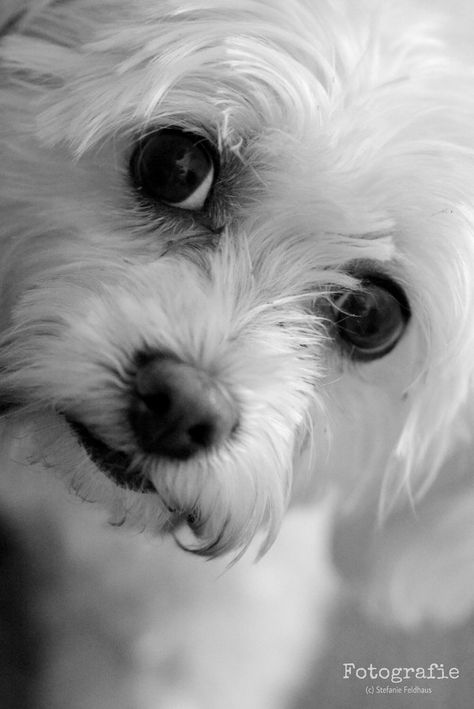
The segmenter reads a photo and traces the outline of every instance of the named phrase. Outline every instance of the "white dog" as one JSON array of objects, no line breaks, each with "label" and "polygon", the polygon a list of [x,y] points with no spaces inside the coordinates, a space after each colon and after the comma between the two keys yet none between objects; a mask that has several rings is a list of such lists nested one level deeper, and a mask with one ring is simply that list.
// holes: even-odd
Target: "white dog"
[{"label": "white dog", "polygon": [[[313,653],[309,625],[333,585],[320,548],[332,529],[337,565],[371,613],[409,627],[430,620],[453,623],[468,616],[474,603],[474,490],[471,472],[474,350],[474,78],[460,21],[438,17],[431,6],[376,1],[294,0],[26,0],[0,9],[1,287],[0,391],[4,472],[2,491],[6,514],[28,520],[35,558],[49,554],[49,539],[60,537],[53,607],[49,586],[41,591],[40,617],[52,639],[40,689],[45,707],[220,708],[272,709],[285,703]],[[260,567],[243,563],[211,587],[201,561],[149,538],[165,534],[196,555],[237,561],[252,543],[262,555],[275,543],[290,501],[303,504]],[[72,504],[69,491],[107,510],[110,523],[128,528],[128,533],[103,528],[97,506]]]}]

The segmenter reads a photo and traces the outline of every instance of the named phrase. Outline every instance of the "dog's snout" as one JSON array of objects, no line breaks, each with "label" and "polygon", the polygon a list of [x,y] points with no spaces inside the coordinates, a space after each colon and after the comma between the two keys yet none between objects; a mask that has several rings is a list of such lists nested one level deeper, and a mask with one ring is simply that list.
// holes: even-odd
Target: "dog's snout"
[{"label": "dog's snout", "polygon": [[238,410],[235,402],[227,389],[204,371],[194,366],[170,357],[157,356],[140,367],[136,374],[134,399],[131,410],[131,423],[139,443],[145,452],[174,459],[186,460],[201,451],[218,446],[228,439],[236,429],[238,424]]}]

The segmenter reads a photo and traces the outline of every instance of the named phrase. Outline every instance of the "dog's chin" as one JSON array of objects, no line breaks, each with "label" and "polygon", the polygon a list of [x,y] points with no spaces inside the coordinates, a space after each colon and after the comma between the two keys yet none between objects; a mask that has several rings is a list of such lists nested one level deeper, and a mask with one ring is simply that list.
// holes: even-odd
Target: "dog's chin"
[{"label": "dog's chin", "polygon": [[111,448],[102,440],[96,436],[83,424],[69,418],[65,418],[74,435],[94,465],[120,487],[137,492],[147,494],[156,492],[155,488],[145,475],[138,472],[131,472],[131,459],[125,452]]},{"label": "dog's chin", "polygon": [[[65,417],[67,423],[74,436],[83,449],[94,466],[105,475],[116,485],[124,490],[147,495],[153,494],[158,495],[170,514],[165,530],[167,534],[172,534],[176,542],[183,550],[198,554],[209,554],[207,547],[203,549],[202,544],[196,541],[205,531],[205,527],[199,511],[195,508],[190,511],[178,508],[176,509],[167,504],[149,479],[138,471],[131,472],[131,458],[125,452],[113,449],[95,435],[83,424],[75,420]],[[207,545],[211,548],[218,544],[219,539],[214,540]]]}]

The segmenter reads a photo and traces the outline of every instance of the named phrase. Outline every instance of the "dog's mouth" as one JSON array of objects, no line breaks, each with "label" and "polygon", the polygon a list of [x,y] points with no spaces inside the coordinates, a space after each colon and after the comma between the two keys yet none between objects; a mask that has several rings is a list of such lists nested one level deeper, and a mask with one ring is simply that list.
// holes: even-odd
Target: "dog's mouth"
[{"label": "dog's mouth", "polygon": [[94,434],[83,424],[66,417],[66,421],[77,439],[84,449],[88,456],[101,472],[108,476],[114,483],[123,488],[143,493],[155,493],[156,491],[153,485],[145,476],[138,472],[130,472],[131,459],[125,452],[111,448]]}]

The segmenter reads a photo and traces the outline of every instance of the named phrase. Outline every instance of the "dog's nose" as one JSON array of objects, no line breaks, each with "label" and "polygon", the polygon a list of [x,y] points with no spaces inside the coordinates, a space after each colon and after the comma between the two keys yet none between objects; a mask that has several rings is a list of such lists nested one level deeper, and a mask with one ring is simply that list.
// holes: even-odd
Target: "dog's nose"
[{"label": "dog's nose", "polygon": [[136,373],[135,386],[135,395],[131,410],[130,420],[138,440],[144,451],[169,458],[185,460],[199,452],[219,445],[229,438],[238,426],[238,411],[236,403],[226,388],[201,369],[171,357],[157,356],[140,367]]}]

